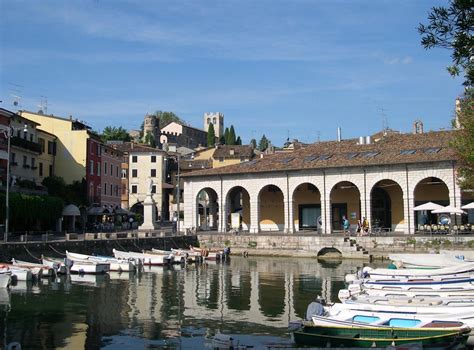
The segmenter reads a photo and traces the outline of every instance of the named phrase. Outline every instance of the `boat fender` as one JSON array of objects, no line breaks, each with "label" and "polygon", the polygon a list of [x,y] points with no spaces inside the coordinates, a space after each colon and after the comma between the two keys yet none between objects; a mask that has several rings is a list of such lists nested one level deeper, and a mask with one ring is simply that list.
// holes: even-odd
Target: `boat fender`
[{"label": "boat fender", "polygon": [[306,315],[306,320],[308,320],[308,321],[312,319],[312,316],[323,316],[325,312],[324,307],[321,303],[317,301],[313,301],[308,305]]},{"label": "boat fender", "polygon": [[339,289],[338,296],[339,300],[342,302],[345,300],[349,299],[351,296],[351,292],[347,289],[341,289],[340,291]]}]

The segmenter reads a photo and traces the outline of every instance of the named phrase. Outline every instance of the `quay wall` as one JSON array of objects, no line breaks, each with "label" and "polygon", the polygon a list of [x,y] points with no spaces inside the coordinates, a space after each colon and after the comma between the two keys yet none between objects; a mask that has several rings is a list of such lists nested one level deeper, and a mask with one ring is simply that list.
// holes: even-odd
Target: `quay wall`
[{"label": "quay wall", "polygon": [[14,258],[20,260],[35,262],[35,259],[40,259],[41,255],[60,258],[64,258],[66,250],[77,253],[98,255],[113,256],[113,249],[140,252],[143,250],[150,250],[153,248],[168,250],[172,248],[183,248],[198,244],[197,236],[174,236],[172,237],[161,237],[139,238],[114,240],[110,239],[84,240],[55,241],[43,242],[21,242],[4,244],[0,245],[0,261],[7,262]]},{"label": "quay wall", "polygon": [[474,249],[474,236],[465,235],[461,236],[422,236],[410,235],[388,236],[351,237],[316,235],[278,234],[238,235],[213,233],[199,234],[198,239],[201,246],[216,247],[230,246],[232,255],[245,253],[250,255],[273,256],[307,257],[338,256],[345,258],[370,259],[387,258],[390,253],[400,252],[413,253],[424,253],[435,252],[440,249],[449,250],[467,250]]}]

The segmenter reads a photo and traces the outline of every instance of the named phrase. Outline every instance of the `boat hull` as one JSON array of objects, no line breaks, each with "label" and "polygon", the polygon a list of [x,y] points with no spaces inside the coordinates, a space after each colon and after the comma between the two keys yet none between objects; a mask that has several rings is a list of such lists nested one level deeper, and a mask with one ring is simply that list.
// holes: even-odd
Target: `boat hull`
[{"label": "boat hull", "polygon": [[11,273],[9,272],[1,272],[0,275],[0,288],[8,288],[11,282]]}]

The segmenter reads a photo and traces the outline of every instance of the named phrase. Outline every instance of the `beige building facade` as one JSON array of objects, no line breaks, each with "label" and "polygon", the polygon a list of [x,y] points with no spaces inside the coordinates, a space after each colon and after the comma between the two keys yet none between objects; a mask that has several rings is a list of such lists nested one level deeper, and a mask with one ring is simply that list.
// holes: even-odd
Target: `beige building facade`
[{"label": "beige building facade", "polygon": [[184,184],[185,227],[207,230],[212,229],[224,232],[229,230],[232,213],[240,213],[242,230],[256,234],[260,232],[275,231],[291,233],[303,230],[331,233],[342,230],[342,217],[346,216],[354,228],[363,217],[367,218],[372,228],[394,232],[413,233],[426,219],[426,214],[412,210],[415,206],[429,201],[445,205],[451,204],[457,207],[474,200],[473,192],[462,192],[456,182],[456,170],[455,155],[449,144],[454,132],[432,132],[419,135],[411,134],[389,135],[369,144],[361,144],[356,140],[317,143],[290,153],[268,155],[263,158],[225,167],[198,171],[185,175]]}]

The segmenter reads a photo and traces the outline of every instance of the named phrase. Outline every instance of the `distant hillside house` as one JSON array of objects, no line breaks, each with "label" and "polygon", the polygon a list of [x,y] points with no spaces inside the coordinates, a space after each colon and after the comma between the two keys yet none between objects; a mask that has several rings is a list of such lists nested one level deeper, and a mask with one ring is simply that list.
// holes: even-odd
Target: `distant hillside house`
[{"label": "distant hillside house", "polygon": [[[462,192],[456,182],[456,154],[449,144],[457,131],[424,132],[418,128],[414,134],[402,134],[395,132],[377,134],[377,142],[371,137],[338,141],[321,142],[301,147],[295,147],[292,152],[270,154],[228,166],[197,170],[184,174],[184,227],[189,228],[195,227],[201,230],[229,231],[233,212],[241,216],[241,229],[254,234],[265,231],[277,231],[289,233],[305,230],[324,233],[330,233],[342,230],[342,219],[345,215],[354,229],[359,219],[366,217],[374,230],[414,233],[423,223],[435,220],[429,213],[414,211],[414,207],[429,201],[443,205],[450,204],[457,207],[474,200],[474,192]],[[217,148],[212,155],[212,164],[231,158],[231,148]],[[456,220],[474,221],[472,213]],[[242,155],[235,148],[233,157],[241,159]]]},{"label": "distant hillside house", "polygon": [[200,129],[185,125],[180,124],[176,122],[172,122],[167,125],[161,129],[160,143],[164,145],[168,143],[172,143],[177,145],[178,148],[182,146],[193,149],[207,144],[207,132]]}]

